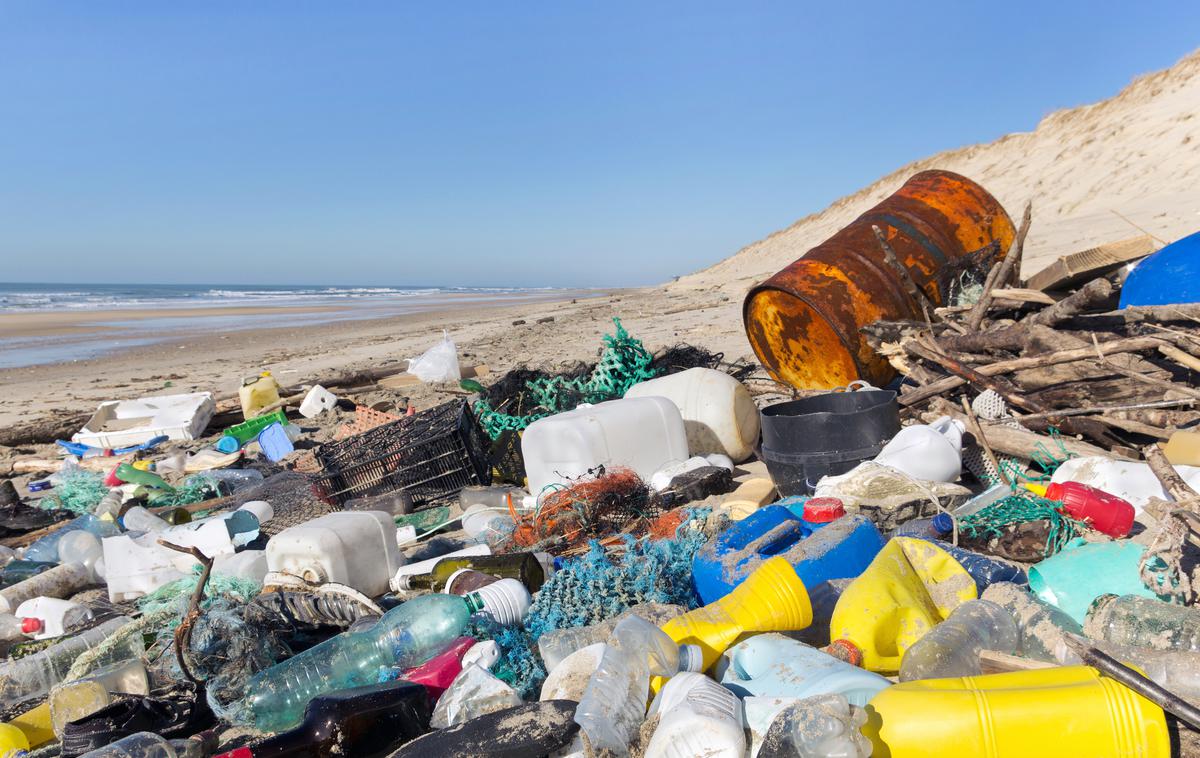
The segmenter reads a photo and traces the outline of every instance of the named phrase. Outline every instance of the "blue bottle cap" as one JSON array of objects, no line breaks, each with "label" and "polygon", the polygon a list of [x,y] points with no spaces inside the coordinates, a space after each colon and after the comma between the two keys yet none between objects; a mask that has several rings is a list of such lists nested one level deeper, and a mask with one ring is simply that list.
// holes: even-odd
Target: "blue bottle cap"
[{"label": "blue bottle cap", "polygon": [[944,534],[952,532],[954,527],[953,518],[947,513],[941,512],[933,517],[931,524],[932,530],[940,534]]}]

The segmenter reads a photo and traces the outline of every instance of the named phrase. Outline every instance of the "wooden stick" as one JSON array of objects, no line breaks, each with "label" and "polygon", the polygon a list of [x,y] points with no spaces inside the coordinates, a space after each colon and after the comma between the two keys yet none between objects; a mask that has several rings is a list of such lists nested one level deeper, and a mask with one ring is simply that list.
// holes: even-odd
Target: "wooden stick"
[{"label": "wooden stick", "polygon": [[995,391],[1011,405],[1032,412],[1041,412],[1045,410],[1041,405],[1021,395],[1011,383],[984,374],[918,341],[914,341],[905,346],[909,351],[944,368],[974,386]]},{"label": "wooden stick", "polygon": [[1152,444],[1144,447],[1141,451],[1149,466],[1169,496],[1177,502],[1182,502],[1200,497],[1200,493],[1196,492],[1179,474],[1167,459],[1165,454],[1157,444]]},{"label": "wooden stick", "polygon": [[1143,382],[1147,384],[1167,390],[1174,390],[1196,398],[1200,398],[1200,391],[1177,383],[1152,377],[1117,366],[1111,361],[1101,349],[1101,345],[1092,334],[1093,344],[1101,362],[1114,372]]},{"label": "wooden stick", "polygon": [[1023,319],[1021,323],[1044,325],[1049,326],[1063,321],[1106,302],[1112,297],[1113,289],[1107,279],[1099,278],[1091,281],[1066,298]]},{"label": "wooden stick", "polygon": [[[986,422],[988,431],[988,440],[997,454],[1011,456],[1024,460],[1031,460],[1030,455],[1039,443],[1049,447],[1060,443],[1067,452],[1077,457],[1100,456],[1125,460],[1129,457],[1080,440],[1061,435],[1056,441],[1047,436],[1019,427],[1015,427],[999,422]],[[966,422],[966,418],[961,409],[954,404],[939,398],[928,411],[921,414],[922,419],[931,422],[944,414]]]},{"label": "wooden stick", "polygon": [[1157,349],[1160,354],[1184,367],[1194,371],[1200,371],[1200,360],[1186,352],[1172,345],[1162,344]]},{"label": "wooden stick", "polygon": [[968,427],[984,451],[986,456],[996,472],[1000,475],[1001,471],[1000,464],[983,431],[978,418],[966,397],[962,397],[961,401],[968,420]]},{"label": "wooden stick", "polygon": [[[1061,351],[1047,355],[1038,355],[1006,360],[978,367],[978,373],[989,377],[1029,368],[1038,368],[1094,358],[1096,351],[1092,348],[1085,347]],[[920,389],[902,396],[898,401],[903,405],[911,405],[966,384],[966,380],[959,376],[950,376],[939,380]],[[1102,344],[1107,355],[1155,349],[1163,342],[1156,337],[1136,337],[1110,341]]]},{"label": "wooden stick", "polygon": [[910,272],[899,260],[893,249],[887,241],[885,235],[878,226],[872,224],[872,229],[879,244],[883,251],[886,262],[897,274],[908,293],[921,308],[926,312],[927,318],[935,312],[935,306],[922,289],[917,285]]},{"label": "wooden stick", "polygon": [[202,564],[202,571],[191,597],[188,609],[174,635],[176,657],[181,670],[185,677],[194,684],[200,684],[199,680],[192,674],[185,660],[185,651],[189,648],[192,626],[201,614],[200,604],[203,599],[205,590],[213,568],[214,560],[195,547],[182,547],[160,538],[157,543],[164,547],[179,552],[189,554]]},{"label": "wooden stick", "polygon": [[1022,254],[1025,239],[1031,223],[1031,203],[1026,204],[1021,224],[1012,247],[1008,252],[1003,261],[993,268],[994,278],[989,274],[988,280],[985,284],[983,293],[971,312],[968,322],[968,332],[973,332],[978,330],[993,299],[991,292],[996,286],[1006,286],[1015,264],[1019,262]]},{"label": "wooden stick", "polygon": [[1022,420],[1033,420],[1082,415],[1102,414],[1125,411],[1161,408],[1169,408],[1184,405],[1195,405],[1199,400],[1192,398],[1179,399],[1142,403],[1121,405],[1099,406],[1048,411],[1044,413],[1022,415]]}]

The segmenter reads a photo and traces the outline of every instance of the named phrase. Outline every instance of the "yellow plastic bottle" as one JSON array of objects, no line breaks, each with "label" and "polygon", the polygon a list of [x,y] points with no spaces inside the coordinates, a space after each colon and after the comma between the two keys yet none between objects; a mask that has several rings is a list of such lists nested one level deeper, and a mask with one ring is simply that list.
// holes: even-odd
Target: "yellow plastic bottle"
[{"label": "yellow plastic bottle", "polygon": [[861,665],[868,670],[884,673],[898,672],[904,651],[945,618],[960,604],[977,597],[977,588],[970,575],[946,552],[928,541],[898,536],[889,541],[863,573],[846,588],[835,606],[830,625],[830,639],[834,641],[832,648],[852,648],[861,654]]},{"label": "yellow plastic bottle", "polygon": [[[14,728],[21,732],[28,747],[24,749],[35,749],[52,742],[58,739],[52,728],[49,704],[44,702],[36,707],[14,718],[6,724],[0,725]],[[4,758],[5,752],[0,748],[0,758]],[[0,746],[9,744],[0,739]]]},{"label": "yellow plastic bottle", "polygon": [[280,401],[279,385],[269,371],[264,371],[258,378],[251,380],[244,380],[239,392],[239,397],[244,418],[248,420],[261,414],[263,409]]},{"label": "yellow plastic bottle", "polygon": [[[661,626],[662,630],[677,643],[698,645],[702,649],[704,670],[710,668],[725,650],[744,633],[796,631],[806,627],[812,622],[812,610],[808,592],[790,564],[783,557],[775,557],[764,562],[730,593],[715,602],[672,619]],[[666,680],[657,676],[650,684],[654,693]]]},{"label": "yellow plastic bottle", "polygon": [[1032,758],[1066,756],[1166,758],[1172,754],[1162,709],[1115,681],[1101,676],[1095,669],[1080,666],[1039,669],[973,677],[921,680],[894,685],[878,693],[867,705],[868,721],[861,731],[873,742],[872,758],[915,758],[919,756],[978,756],[990,758]]},{"label": "yellow plastic bottle", "polygon": [[24,755],[31,749],[29,741],[21,729],[6,723],[0,723],[0,758],[17,758]]}]

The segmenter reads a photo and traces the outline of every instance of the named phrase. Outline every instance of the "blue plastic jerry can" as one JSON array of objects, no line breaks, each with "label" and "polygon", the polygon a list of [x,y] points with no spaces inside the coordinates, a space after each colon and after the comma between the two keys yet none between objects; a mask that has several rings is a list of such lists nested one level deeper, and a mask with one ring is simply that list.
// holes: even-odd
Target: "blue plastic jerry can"
[{"label": "blue plastic jerry can", "polygon": [[811,587],[829,580],[856,577],[864,571],[886,542],[870,519],[860,515],[848,515],[814,530],[785,505],[771,505],[760,509],[715,537],[699,551],[693,561],[693,584],[704,604],[716,601],[730,592],[764,561],[777,556],[785,558],[805,585]]}]

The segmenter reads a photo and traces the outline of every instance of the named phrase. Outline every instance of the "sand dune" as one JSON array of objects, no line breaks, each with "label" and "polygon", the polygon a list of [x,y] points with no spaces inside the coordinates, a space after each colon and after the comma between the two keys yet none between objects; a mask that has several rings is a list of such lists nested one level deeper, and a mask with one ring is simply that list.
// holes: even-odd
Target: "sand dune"
[{"label": "sand dune", "polygon": [[1138,234],[1132,223],[1169,242],[1200,229],[1200,54],[1198,50],[1167,70],[1140,77],[1115,96],[1099,103],[1055,112],[1041,121],[1033,132],[1010,134],[993,142],[946,151],[906,165],[869,186],[745,248],[720,263],[679,280],[678,287],[711,287],[742,292],[803,254],[899,187],[913,172],[933,168],[951,170],[970,177],[996,195],[1016,221],[1027,199],[1033,202],[1034,220],[1026,247],[1023,274],[1027,277],[1063,254],[1081,248]]}]

